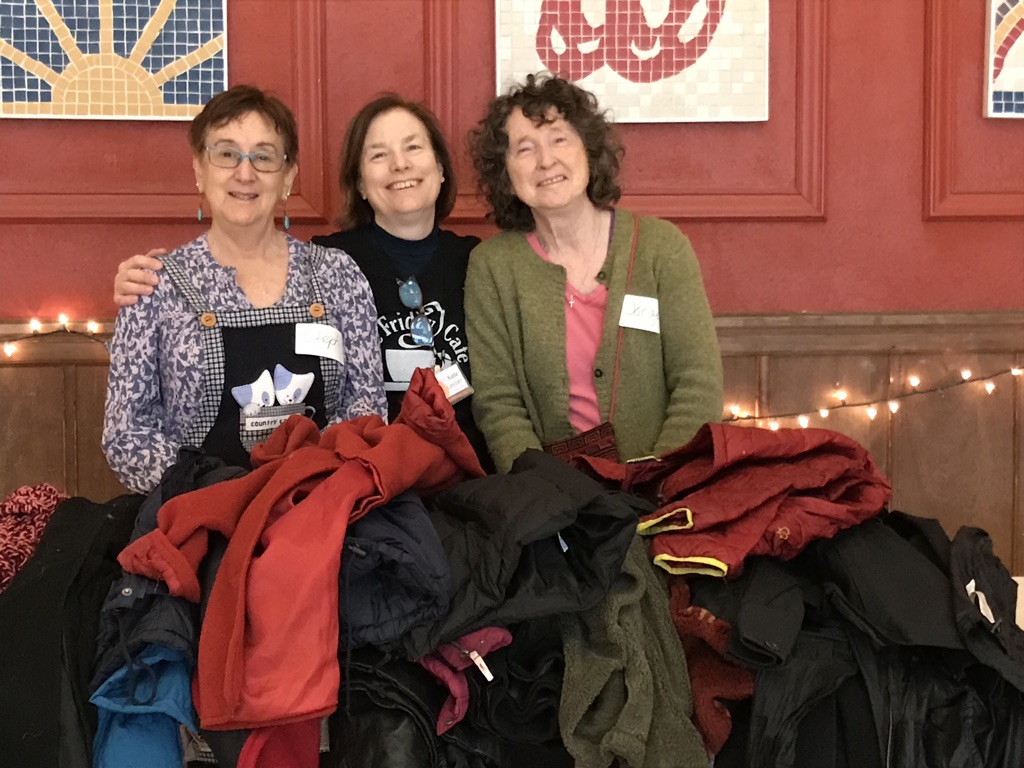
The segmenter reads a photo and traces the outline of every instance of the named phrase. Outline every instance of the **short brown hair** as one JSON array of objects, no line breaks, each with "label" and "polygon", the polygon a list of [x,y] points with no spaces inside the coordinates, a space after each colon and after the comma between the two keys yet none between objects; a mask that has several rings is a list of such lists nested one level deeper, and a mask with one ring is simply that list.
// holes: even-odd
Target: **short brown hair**
[{"label": "short brown hair", "polygon": [[617,181],[623,149],[612,127],[593,94],[562,78],[546,74],[527,75],[525,84],[514,85],[507,93],[492,100],[485,116],[469,134],[469,143],[480,191],[491,207],[491,214],[497,226],[504,230],[533,231],[535,223],[531,209],[516,196],[507,172],[506,156],[508,148],[507,121],[517,107],[538,126],[551,120],[549,113],[553,109],[575,129],[581,138],[588,158],[590,176],[587,188],[588,199],[597,207],[609,207],[621,198],[621,189]]},{"label": "short brown hair", "polygon": [[207,134],[211,128],[217,128],[250,113],[259,114],[267,120],[281,137],[287,165],[294,166],[297,162],[299,149],[296,122],[292,111],[279,99],[252,85],[236,85],[214,96],[193,120],[190,127],[189,138],[193,153],[198,157],[204,153]]},{"label": "short brown hair", "polygon": [[348,125],[343,143],[339,171],[339,185],[345,199],[337,222],[344,230],[369,225],[373,220],[374,214],[371,205],[359,195],[361,159],[366,138],[371,125],[378,116],[391,111],[400,109],[409,113],[424,125],[434,154],[441,167],[443,178],[435,205],[435,224],[439,224],[451,213],[456,201],[457,185],[450,152],[441,130],[439,121],[430,109],[421,103],[409,101],[395,93],[387,92],[368,103],[354,116]]}]

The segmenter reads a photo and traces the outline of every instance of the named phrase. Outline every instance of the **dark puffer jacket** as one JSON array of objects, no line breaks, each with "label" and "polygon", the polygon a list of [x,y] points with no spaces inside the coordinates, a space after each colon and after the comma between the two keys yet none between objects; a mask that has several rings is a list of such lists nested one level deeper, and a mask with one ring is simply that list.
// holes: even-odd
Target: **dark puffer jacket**
[{"label": "dark puffer jacket", "polygon": [[350,649],[371,645],[384,648],[392,647],[411,627],[432,625],[447,613],[451,596],[451,573],[440,541],[421,499],[414,492],[405,492],[353,523],[346,531],[339,584],[340,644]]},{"label": "dark puffer jacket", "polygon": [[406,635],[402,644],[409,659],[419,658],[439,645],[486,626],[509,626],[529,619],[587,610],[599,603],[620,571],[640,516],[652,508],[636,497],[607,490],[577,470],[540,451],[528,450],[518,457],[509,475],[494,475],[466,481],[436,496],[430,516],[439,534],[452,571],[454,595],[449,616],[428,628],[417,628]]}]

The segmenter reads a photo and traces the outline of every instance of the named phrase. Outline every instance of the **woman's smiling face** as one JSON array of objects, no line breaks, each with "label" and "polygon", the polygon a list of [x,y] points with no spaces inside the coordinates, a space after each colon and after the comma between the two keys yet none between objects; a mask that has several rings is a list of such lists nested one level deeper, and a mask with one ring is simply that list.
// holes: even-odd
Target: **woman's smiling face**
[{"label": "woman's smiling face", "polygon": [[517,108],[509,116],[506,123],[508,146],[506,157],[506,169],[516,196],[535,212],[542,213],[557,210],[579,202],[585,197],[590,178],[589,162],[583,141],[573,126],[553,109],[548,113],[546,121],[538,124],[524,115],[521,109]]},{"label": "woman's smiling face", "polygon": [[432,147],[426,126],[406,109],[396,108],[378,115],[369,126],[364,143],[360,165],[359,191],[373,208],[377,222],[388,230],[387,222],[406,220],[412,217],[429,215],[432,221],[442,181],[442,170]]},{"label": "woman's smiling face", "polygon": [[[209,204],[214,221],[239,226],[272,222],[277,205],[289,195],[298,169],[286,162],[278,172],[257,172],[249,159],[243,159],[236,168],[224,168],[213,165],[207,151],[200,156],[193,159],[193,163],[197,184]],[[260,152],[284,154],[282,138],[265,117],[251,111],[223,125],[210,128],[205,139],[206,147],[230,148],[248,154]]]}]

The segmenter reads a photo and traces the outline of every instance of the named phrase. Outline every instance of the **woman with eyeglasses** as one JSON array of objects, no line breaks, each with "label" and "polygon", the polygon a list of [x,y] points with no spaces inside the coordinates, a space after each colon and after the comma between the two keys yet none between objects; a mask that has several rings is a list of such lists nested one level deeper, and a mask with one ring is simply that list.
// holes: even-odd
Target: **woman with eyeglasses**
[{"label": "woman with eyeglasses", "polygon": [[240,85],[214,96],[190,125],[195,182],[201,196],[200,220],[209,222],[208,232],[162,257],[163,278],[142,298],[119,312],[110,351],[110,367],[102,443],[111,468],[129,490],[145,493],[155,487],[182,445],[198,445],[232,465],[248,466],[248,452],[293,413],[305,413],[322,428],[333,421],[386,412],[372,294],[366,280],[352,259],[340,250],[302,243],[276,228],[275,212],[287,199],[297,173],[298,141],[293,114],[281,101],[253,87]]},{"label": "woman with eyeglasses", "polygon": [[660,454],[687,443],[700,425],[722,416],[722,369],[716,336],[696,257],[688,240],[672,223],[614,207],[621,194],[617,179],[621,149],[594,95],[559,77],[534,75],[495,99],[471,135],[471,150],[481,186],[501,232],[478,246],[471,257],[466,284],[466,312],[475,373],[475,414],[498,469],[504,472],[525,449],[560,443],[562,448],[583,432],[600,436],[610,421],[620,461]]},{"label": "woman with eyeglasses", "polygon": [[[457,190],[451,155],[435,115],[424,106],[389,92],[363,106],[350,122],[343,142],[339,179],[345,205],[339,218],[342,231],[312,238],[313,243],[342,250],[351,255],[369,281],[378,315],[377,323],[389,417],[396,417],[415,368],[436,366],[439,377],[448,388],[458,423],[469,439],[485,469],[493,467],[484,439],[473,419],[471,373],[464,307],[464,281],[470,252],[480,239],[456,234],[439,227],[455,205]],[[161,269],[160,250],[122,262],[115,279],[115,301],[123,307],[131,304],[159,283],[155,271]]]}]

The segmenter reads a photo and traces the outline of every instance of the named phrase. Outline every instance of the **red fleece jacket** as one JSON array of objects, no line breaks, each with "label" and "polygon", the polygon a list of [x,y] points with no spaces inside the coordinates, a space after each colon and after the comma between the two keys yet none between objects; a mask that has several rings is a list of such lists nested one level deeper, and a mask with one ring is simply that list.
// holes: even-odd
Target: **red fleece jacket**
[{"label": "red fleece jacket", "polygon": [[173,498],[158,512],[158,529],[128,545],[118,558],[126,570],[166,581],[173,593],[198,602],[200,595],[196,572],[206,550],[209,530],[223,532],[230,540],[210,595],[200,639],[199,663],[192,691],[202,727],[216,729],[250,728],[303,721],[327,714],[335,709],[339,684],[337,582],[346,525],[409,488],[425,495],[483,473],[472,448],[456,423],[453,412],[431,371],[416,371],[397,420],[389,426],[378,416],[363,417],[328,427],[321,436],[311,420],[294,415],[252,454],[255,470],[248,475]]},{"label": "red fleece jacket", "polygon": [[700,573],[733,577],[738,574],[747,555],[773,555],[787,560],[800,552],[812,539],[827,538],[880,512],[891,497],[891,487],[864,447],[845,435],[823,429],[781,429],[776,431],[711,422],[700,428],[690,443],[653,461],[626,466],[588,457],[577,459],[579,467],[621,484],[622,489],[655,501],[661,508],[641,520],[640,533],[651,537],[650,547],[655,563],[676,574]]}]

